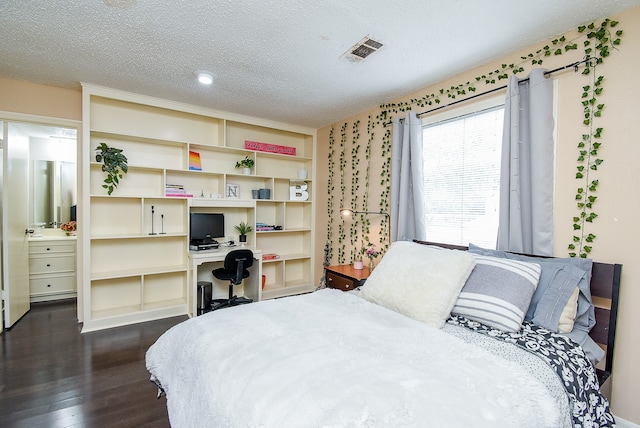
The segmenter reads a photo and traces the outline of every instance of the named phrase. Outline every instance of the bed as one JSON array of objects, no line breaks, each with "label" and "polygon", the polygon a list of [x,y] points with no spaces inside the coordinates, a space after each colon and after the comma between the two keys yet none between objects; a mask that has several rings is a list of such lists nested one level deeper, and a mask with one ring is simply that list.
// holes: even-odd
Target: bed
[{"label": "bed", "polygon": [[[175,427],[216,426],[223,427],[595,427],[616,426],[608,402],[598,386],[611,374],[620,265],[506,254],[476,247],[446,247],[424,242],[395,242],[361,289],[351,292],[329,289],[212,312],[183,322],[164,333],[146,354],[151,380],[166,397],[170,424]],[[570,329],[557,334],[558,317],[550,316],[545,306],[553,299],[561,320],[570,320]],[[557,288],[564,287],[568,300],[559,306]],[[501,296],[506,288],[512,296]]]}]

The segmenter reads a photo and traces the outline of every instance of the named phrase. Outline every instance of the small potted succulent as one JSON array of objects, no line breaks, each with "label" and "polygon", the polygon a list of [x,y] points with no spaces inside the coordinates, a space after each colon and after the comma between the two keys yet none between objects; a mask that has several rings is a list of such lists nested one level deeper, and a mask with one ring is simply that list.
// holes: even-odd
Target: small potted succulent
[{"label": "small potted succulent", "polygon": [[240,224],[234,226],[234,228],[239,234],[239,241],[243,247],[245,245],[247,238],[247,234],[251,232],[253,230],[252,226],[249,225],[245,222],[243,221],[239,223]]},{"label": "small potted succulent", "polygon": [[251,174],[251,170],[255,164],[254,160],[247,155],[246,157],[241,160],[236,162],[235,167],[236,168],[242,168],[245,175],[249,175]]}]

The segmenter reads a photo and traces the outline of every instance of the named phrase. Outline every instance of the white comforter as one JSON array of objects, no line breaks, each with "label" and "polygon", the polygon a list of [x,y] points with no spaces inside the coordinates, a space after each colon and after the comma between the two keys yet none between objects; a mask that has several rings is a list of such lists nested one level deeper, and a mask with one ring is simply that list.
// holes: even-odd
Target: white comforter
[{"label": "white comforter", "polygon": [[213,312],[181,323],[164,334],[147,352],[147,367],[166,392],[169,417],[173,427],[489,427],[558,427],[566,417],[541,382],[521,367],[432,327],[371,303],[348,293],[326,289],[311,294],[261,302]]}]

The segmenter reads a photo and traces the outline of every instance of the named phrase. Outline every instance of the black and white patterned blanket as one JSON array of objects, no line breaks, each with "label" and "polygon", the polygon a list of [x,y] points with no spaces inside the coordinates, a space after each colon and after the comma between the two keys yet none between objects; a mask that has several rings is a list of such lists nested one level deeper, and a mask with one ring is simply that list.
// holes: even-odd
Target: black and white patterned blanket
[{"label": "black and white patterned blanket", "polygon": [[557,374],[568,394],[574,427],[590,428],[607,427],[616,427],[607,399],[600,393],[596,372],[581,347],[565,336],[554,333],[548,330],[529,322],[524,322],[521,330],[515,333],[505,332],[468,319],[462,316],[452,315],[447,322],[453,325],[461,326],[496,339],[515,344],[519,347],[536,355],[548,364]]}]

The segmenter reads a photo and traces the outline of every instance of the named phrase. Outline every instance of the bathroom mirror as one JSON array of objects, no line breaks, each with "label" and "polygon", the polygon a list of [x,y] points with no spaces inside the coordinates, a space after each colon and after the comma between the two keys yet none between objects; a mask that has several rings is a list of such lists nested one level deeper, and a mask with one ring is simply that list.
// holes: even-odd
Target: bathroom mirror
[{"label": "bathroom mirror", "polygon": [[32,224],[44,224],[44,228],[58,228],[61,224],[75,219],[76,181],[76,163],[64,161],[32,160],[33,182],[32,212],[33,216]]},{"label": "bathroom mirror", "polygon": [[46,228],[58,228],[63,223],[72,220],[75,215],[75,208],[77,201],[77,130],[72,128],[64,128],[53,126],[19,122],[14,124],[14,140],[16,144],[20,144],[27,150],[29,170],[29,225],[42,225]]}]

